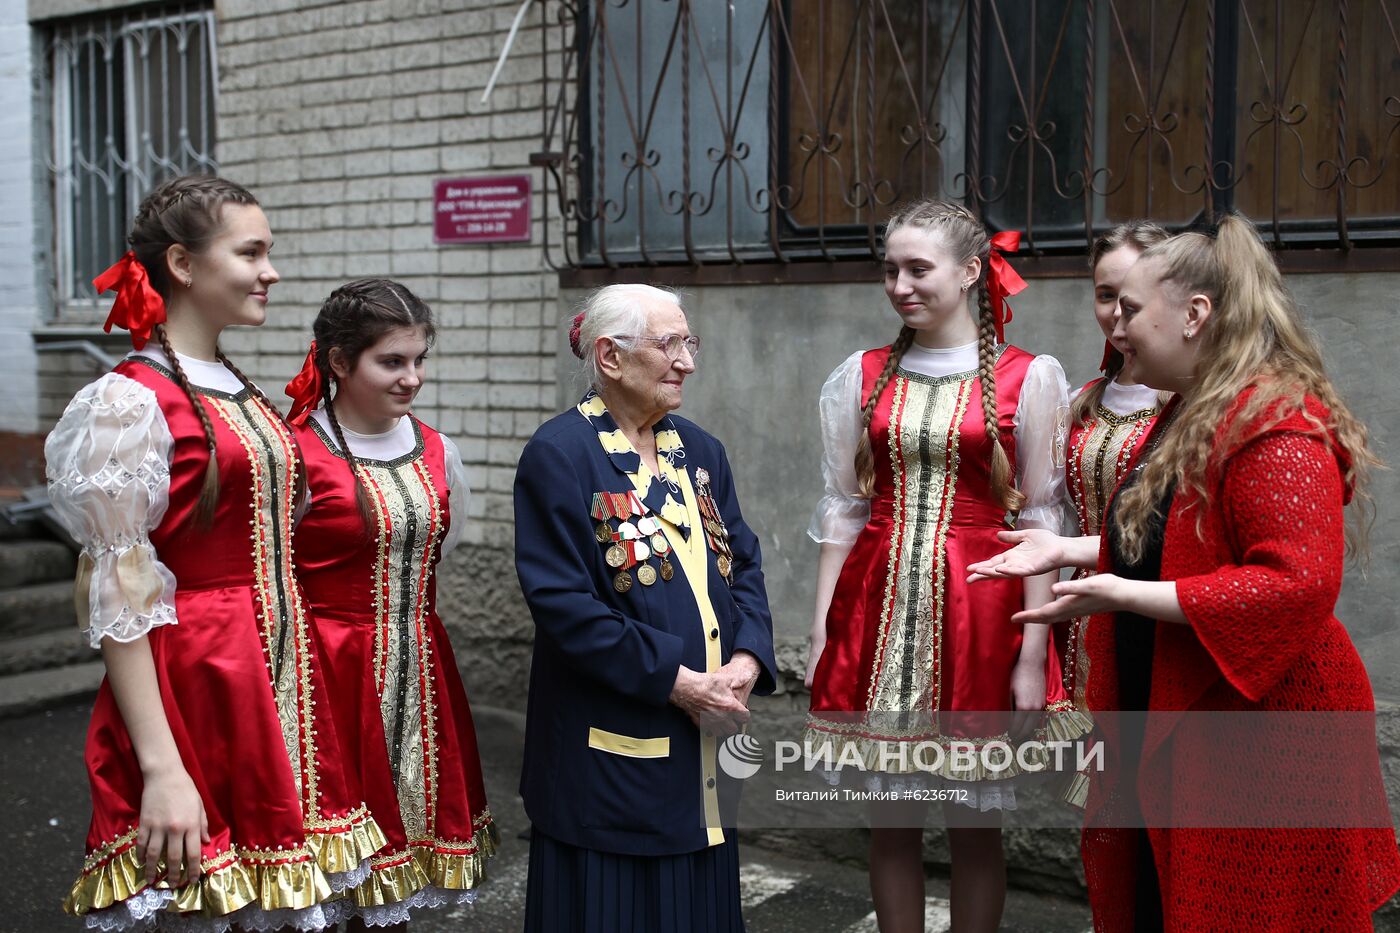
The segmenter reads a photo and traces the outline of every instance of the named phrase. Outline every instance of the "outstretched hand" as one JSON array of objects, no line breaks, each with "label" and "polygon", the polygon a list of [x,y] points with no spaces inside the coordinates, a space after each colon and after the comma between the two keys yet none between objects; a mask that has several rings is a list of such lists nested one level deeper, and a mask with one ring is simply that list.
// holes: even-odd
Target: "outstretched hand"
[{"label": "outstretched hand", "polygon": [[1039,528],[999,532],[997,538],[1004,543],[1015,546],[987,560],[973,563],[968,566],[968,582],[1001,577],[1025,577],[1041,575],[1067,565],[1061,536]]},{"label": "outstretched hand", "polygon": [[1123,579],[1113,574],[1100,574],[1084,578],[1055,583],[1051,588],[1053,600],[1033,610],[1026,610],[1013,615],[1010,620],[1015,623],[1054,623],[1104,612],[1118,611],[1123,608],[1120,590]]}]

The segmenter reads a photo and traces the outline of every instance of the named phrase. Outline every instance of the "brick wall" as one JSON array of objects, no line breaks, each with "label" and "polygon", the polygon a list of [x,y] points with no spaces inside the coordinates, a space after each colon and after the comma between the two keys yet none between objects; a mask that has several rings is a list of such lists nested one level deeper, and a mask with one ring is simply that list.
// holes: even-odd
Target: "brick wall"
[{"label": "brick wall", "polygon": [[0,202],[5,206],[0,215],[0,278],[7,284],[0,296],[0,371],[6,374],[0,385],[0,430],[25,432],[38,430],[38,395],[37,362],[30,333],[38,322],[35,282],[34,185],[31,118],[33,112],[30,31],[25,0],[0,0]]},{"label": "brick wall", "polygon": [[488,105],[479,98],[519,3],[484,0],[370,0],[318,3],[301,0],[225,0],[217,5],[220,81],[218,154],[224,174],[253,188],[267,211],[276,244],[272,255],[283,280],[272,292],[268,323],[260,329],[227,334],[225,348],[281,401],[280,388],[301,363],[319,302],[340,282],[361,275],[387,275],[402,281],[434,307],[440,332],[417,412],[460,444],[474,494],[463,547],[446,562],[440,577],[442,609],[473,690],[487,702],[515,704],[528,652],[529,628],[512,567],[511,490],[516,460],[529,435],[555,408],[556,278],[542,263],[540,198],[536,195],[534,244],[438,247],[432,242],[433,179],[466,173],[529,172],[528,153],[539,146],[541,86],[539,4],[531,11]]}]

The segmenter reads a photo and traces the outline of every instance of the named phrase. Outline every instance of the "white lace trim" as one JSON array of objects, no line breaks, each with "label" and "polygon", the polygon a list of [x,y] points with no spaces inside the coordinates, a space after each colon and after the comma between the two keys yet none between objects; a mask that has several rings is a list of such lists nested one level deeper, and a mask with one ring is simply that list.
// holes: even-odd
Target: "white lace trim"
[{"label": "white lace trim", "polygon": [[327,880],[332,892],[339,893],[358,886],[366,881],[370,876],[372,869],[370,859],[365,859],[356,868],[347,872],[327,873]]},{"label": "white lace trim", "polygon": [[461,891],[429,886],[418,891],[405,900],[393,904],[353,909],[352,913],[360,918],[366,927],[386,927],[410,922],[412,912],[421,909],[433,909],[471,904],[476,898],[476,890]]},{"label": "white lace trim", "polygon": [[86,914],[84,918],[87,929],[112,933],[116,931],[171,931],[175,933],[229,933],[235,926],[246,931],[275,931],[288,928],[300,931],[317,931],[329,929],[350,916],[353,906],[345,901],[330,902],[304,909],[264,910],[256,905],[250,905],[225,916],[212,918],[166,913],[164,908],[174,896],[174,891],[149,888],[112,907]]}]

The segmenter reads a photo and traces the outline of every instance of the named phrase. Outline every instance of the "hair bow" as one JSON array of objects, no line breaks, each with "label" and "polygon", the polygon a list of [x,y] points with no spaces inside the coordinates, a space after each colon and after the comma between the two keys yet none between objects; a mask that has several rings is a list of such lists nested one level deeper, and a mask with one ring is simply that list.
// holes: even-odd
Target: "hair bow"
[{"label": "hair bow", "polygon": [[1105,340],[1104,350],[1099,367],[1100,372],[1107,373],[1113,359],[1113,354],[1116,352],[1110,340]]},{"label": "hair bow", "polygon": [[586,312],[579,312],[572,320],[571,327],[569,333],[569,341],[572,352],[577,357],[582,359],[584,355],[580,343],[580,337],[581,325],[586,317]]},{"label": "hair bow", "polygon": [[167,321],[165,302],[157,291],[151,286],[146,268],[130,250],[123,257],[92,281],[98,295],[116,289],[117,295],[104,326],[104,332],[110,333],[114,325],[129,330],[134,349],[141,350],[151,336],[154,327]]},{"label": "hair bow", "polygon": [[317,347],[315,340],[313,340],[300,371],[286,384],[284,392],[293,402],[287,418],[288,423],[297,426],[304,425],[311,412],[316,409],[323,393],[323,383],[321,373],[316,363]]},{"label": "hair bow", "polygon": [[1027,284],[1004,257],[1003,252],[1016,252],[1019,248],[1021,234],[1017,231],[1002,231],[992,236],[986,285],[998,344],[1004,342],[1004,326],[1012,320],[1012,310],[1006,299],[1023,291]]}]

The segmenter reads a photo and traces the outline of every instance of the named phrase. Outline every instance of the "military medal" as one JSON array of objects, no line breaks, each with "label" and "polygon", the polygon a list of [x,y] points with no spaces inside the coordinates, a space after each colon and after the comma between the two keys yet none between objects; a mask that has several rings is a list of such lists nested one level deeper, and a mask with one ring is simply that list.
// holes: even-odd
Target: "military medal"
[{"label": "military medal", "polygon": [[627,553],[620,544],[613,544],[607,551],[605,555],[606,561],[610,567],[617,568],[622,567],[627,561]]},{"label": "military medal", "polygon": [[663,556],[669,552],[670,546],[663,533],[658,532],[650,536],[650,542],[652,551],[658,555]]},{"label": "military medal", "polygon": [[674,569],[668,558],[663,558],[660,565],[660,575],[662,580],[668,582],[674,577]]},{"label": "military medal", "polygon": [[657,571],[649,564],[642,564],[637,571],[637,578],[640,583],[645,586],[651,586],[657,581]]},{"label": "military medal", "polygon": [[612,539],[612,531],[609,525],[605,522],[600,522],[595,529],[595,538],[600,543],[609,543]]},{"label": "military medal", "polygon": [[630,573],[626,570],[622,570],[616,576],[613,583],[614,590],[619,593],[626,593],[632,588],[632,578]]},{"label": "military medal", "polygon": [[696,497],[707,545],[716,555],[716,568],[728,583],[732,584],[733,556],[729,542],[730,534],[721,516],[719,508],[709,488],[710,475],[706,469],[699,467],[696,471]]}]

